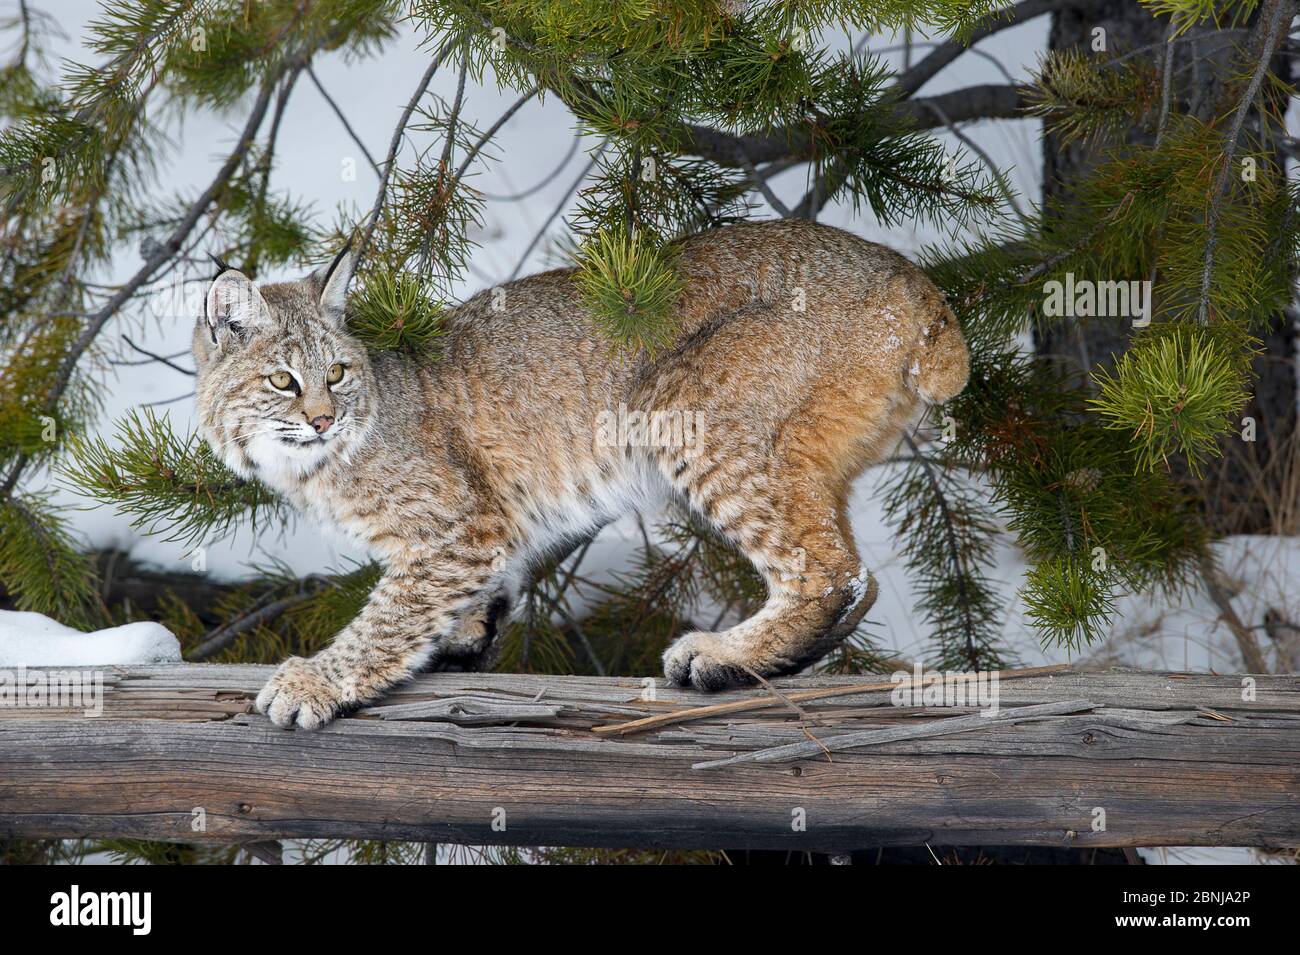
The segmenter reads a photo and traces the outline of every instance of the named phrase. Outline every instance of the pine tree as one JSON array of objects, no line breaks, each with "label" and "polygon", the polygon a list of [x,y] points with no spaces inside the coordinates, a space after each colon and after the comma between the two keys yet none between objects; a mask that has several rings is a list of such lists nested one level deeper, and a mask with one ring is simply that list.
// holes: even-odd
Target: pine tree
[{"label": "pine tree", "polygon": [[[124,608],[106,604],[88,548],[42,490],[52,478],[132,516],[139,530],[197,547],[241,527],[275,529],[290,515],[272,493],[229,472],[195,436],[176,433],[166,415],[142,409],[97,438],[107,330],[145,306],[164,281],[210,253],[255,275],[323,261],[351,235],[364,255],[351,306],[353,329],[369,346],[436,358],[444,316],[467,269],[486,199],[473,183],[506,119],[536,99],[558,99],[596,149],[565,205],[581,294],[616,350],[656,349],[674,334],[675,245],[682,236],[749,217],[760,197],[779,215],[812,218],[834,201],[881,225],[929,223],[949,238],[926,251],[924,266],[947,294],[973,350],[971,385],[905,441],[881,492],[932,638],[929,662],[947,668],[997,668],[1012,659],[1000,636],[1007,608],[988,578],[995,544],[1013,539],[1030,563],[1020,596],[1043,641],[1078,650],[1102,635],[1120,593],[1187,588],[1205,574],[1215,533],[1196,480],[1241,430],[1263,342],[1290,305],[1297,243],[1296,189],[1279,157],[1291,148],[1281,116],[1293,91],[1274,66],[1296,8],[1290,0],[1145,0],[1134,13],[1160,41],[1148,47],[1057,48],[1043,57],[1032,80],[921,96],[923,86],[979,39],[1044,14],[1086,19],[1104,0],[769,0],[747,4],[669,0],[107,0],[90,33],[96,62],[49,75],[40,58],[55,21],[26,1],[5,28],[18,42],[0,76],[0,316],[0,581],[13,604],[83,626],[123,619]],[[539,672],[655,673],[665,644],[689,624],[714,626],[749,615],[763,600],[762,582],[744,560],[690,515],[671,513],[644,531],[626,572],[607,582],[584,573],[589,541],[542,569],[503,639],[501,667]],[[279,123],[318,56],[373,57],[411,30],[422,39],[429,67],[407,100],[386,155],[372,158],[382,180],[371,209],[341,211],[332,223],[274,186]],[[319,649],[362,605],[378,571],[363,564],[301,580],[281,566],[258,566],[201,612],[172,594],[157,609],[192,659],[270,662]],[[1068,183],[1027,208],[959,125],[975,118],[1040,117],[1053,148],[1088,152]],[[1052,343],[1094,322],[1056,307],[1066,288],[1150,281],[1149,312],[1107,343],[1114,351],[1071,366],[1025,350],[1025,336]],[[242,132],[203,192],[159,199],[167,177],[159,117],[205,111],[243,116]],[[468,80],[510,90],[517,99],[494,124],[479,130],[465,116]],[[889,662],[866,630],[824,663],[833,672],[872,672]],[[935,37],[901,71],[871,52],[889,34]],[[138,246],[144,261],[124,283],[99,285],[114,252]],[[1176,72],[1191,65],[1213,77],[1210,102],[1188,102]],[[786,204],[771,180],[791,168],[806,174],[802,198]],[[434,76],[457,77],[450,101],[428,92]],[[951,156],[934,131],[950,130],[969,147]],[[423,144],[411,163],[398,162],[406,136]],[[1209,53],[1188,38],[1224,38]],[[125,845],[106,848],[140,858],[147,850]],[[840,34],[865,38],[840,53]],[[143,361],[168,361],[132,343]]]}]

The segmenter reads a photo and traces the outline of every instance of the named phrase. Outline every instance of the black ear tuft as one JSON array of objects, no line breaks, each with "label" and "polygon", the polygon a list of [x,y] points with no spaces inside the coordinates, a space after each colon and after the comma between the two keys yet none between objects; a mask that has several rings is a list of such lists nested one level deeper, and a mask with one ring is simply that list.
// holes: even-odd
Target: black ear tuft
[{"label": "black ear tuft", "polygon": [[351,236],[326,268],[319,269],[309,277],[309,283],[317,289],[322,313],[340,321],[346,321],[347,292],[356,268],[356,256],[353,240]]},{"label": "black ear tuft", "polygon": [[[216,270],[210,281],[214,281],[224,273],[233,269],[226,261],[216,254],[209,253],[209,257]],[[208,313],[207,299],[205,295],[204,308],[204,317],[207,322],[212,342],[217,343],[216,331]],[[232,330],[238,333],[240,329],[239,323],[229,323]]]},{"label": "black ear tuft", "polygon": [[344,245],[331,262],[324,275],[321,285],[322,288],[327,287],[330,279],[340,263],[351,250],[353,246],[355,235],[349,236]]},{"label": "black ear tuft", "polygon": [[210,258],[217,270],[213,278],[214,279],[224,272],[233,268],[221,258],[214,254],[208,254]]},{"label": "black ear tuft", "polygon": [[[215,254],[209,253],[209,257],[215,266],[216,270],[210,281],[214,281],[222,274],[231,268],[225,261]],[[217,344],[217,337],[215,327],[208,310],[208,306],[207,295],[204,298],[204,318],[213,344]]]}]

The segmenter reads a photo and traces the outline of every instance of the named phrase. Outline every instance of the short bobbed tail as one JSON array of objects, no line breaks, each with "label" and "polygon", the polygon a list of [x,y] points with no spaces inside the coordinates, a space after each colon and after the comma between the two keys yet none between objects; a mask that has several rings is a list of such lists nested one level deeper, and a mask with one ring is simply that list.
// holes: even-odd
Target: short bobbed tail
[{"label": "short bobbed tail", "polygon": [[945,402],[959,394],[965,387],[969,378],[969,351],[955,316],[946,304],[938,303],[935,316],[924,328],[909,361],[908,374],[913,386],[922,399],[932,404]]}]

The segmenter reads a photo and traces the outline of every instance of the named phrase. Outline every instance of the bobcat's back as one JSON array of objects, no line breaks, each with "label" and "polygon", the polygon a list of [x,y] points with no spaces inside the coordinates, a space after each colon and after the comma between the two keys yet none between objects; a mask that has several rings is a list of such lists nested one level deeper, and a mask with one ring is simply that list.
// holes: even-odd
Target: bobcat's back
[{"label": "bobcat's back", "polygon": [[[798,219],[736,224],[683,239],[677,268],[686,282],[678,303],[679,323],[674,347],[680,350],[744,312],[766,308],[768,321],[751,325],[749,334],[762,337],[782,325],[805,331],[803,342],[835,348],[841,358],[895,368],[930,403],[948,400],[965,386],[966,348],[955,320],[938,289],[913,263],[892,250],[832,227]],[[557,387],[594,388],[632,379],[628,372],[645,370],[650,363],[646,355],[616,358],[605,334],[586,313],[572,269],[556,269],[477,294],[448,317],[449,352],[498,383],[535,369]],[[747,369],[759,377],[782,372],[783,367]]]}]

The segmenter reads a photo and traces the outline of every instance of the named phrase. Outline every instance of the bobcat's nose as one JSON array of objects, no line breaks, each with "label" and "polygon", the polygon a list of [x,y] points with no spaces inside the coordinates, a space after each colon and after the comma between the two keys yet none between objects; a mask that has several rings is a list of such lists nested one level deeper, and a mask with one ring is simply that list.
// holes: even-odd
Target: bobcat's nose
[{"label": "bobcat's nose", "polygon": [[311,419],[310,423],[318,435],[326,432],[334,422],[334,416],[321,415]]}]

